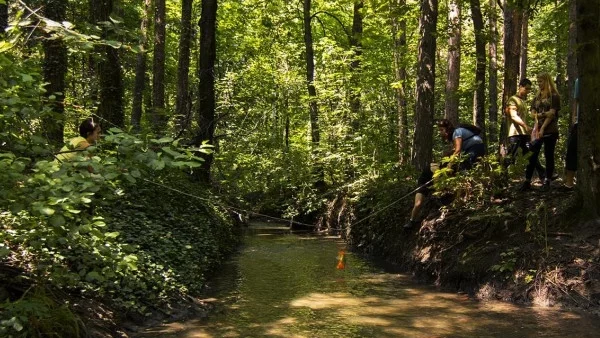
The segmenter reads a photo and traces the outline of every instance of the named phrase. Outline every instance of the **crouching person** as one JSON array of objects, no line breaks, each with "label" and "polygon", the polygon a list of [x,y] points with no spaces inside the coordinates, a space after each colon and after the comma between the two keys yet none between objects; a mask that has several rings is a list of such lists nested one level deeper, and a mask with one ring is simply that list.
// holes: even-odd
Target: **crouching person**
[{"label": "crouching person", "polygon": [[[457,156],[461,154],[466,155],[465,159],[459,163],[458,170],[462,171],[470,169],[485,153],[485,148],[482,140],[480,136],[480,129],[475,126],[467,125],[460,125],[456,128],[448,119],[444,119],[437,122],[438,129],[440,136],[444,142],[451,143],[451,150],[444,153],[444,156]],[[421,173],[418,180],[418,188],[416,192],[415,198],[409,221],[402,227],[410,228],[418,224],[417,218],[425,198],[431,194],[431,188],[433,181],[434,172],[441,167],[436,164],[432,164]]]},{"label": "crouching person", "polygon": [[485,155],[485,147],[482,139],[479,135],[481,131],[478,127],[470,125],[458,125],[456,128],[448,119],[443,119],[437,122],[438,129],[441,137],[444,141],[452,143],[453,149],[453,153],[451,154],[457,156],[461,154],[466,155],[466,159],[459,164],[459,170],[461,171],[470,169],[481,157]]}]

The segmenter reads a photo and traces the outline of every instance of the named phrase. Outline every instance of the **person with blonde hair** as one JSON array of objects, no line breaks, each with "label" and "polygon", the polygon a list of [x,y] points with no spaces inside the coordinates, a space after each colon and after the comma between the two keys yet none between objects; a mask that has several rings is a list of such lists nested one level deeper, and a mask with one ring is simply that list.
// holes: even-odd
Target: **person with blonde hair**
[{"label": "person with blonde hair", "polygon": [[535,168],[538,161],[542,146],[544,147],[544,154],[546,161],[546,173],[542,188],[544,191],[549,189],[551,180],[554,175],[555,163],[555,156],[554,156],[556,145],[559,135],[557,120],[561,105],[560,96],[557,90],[554,82],[548,73],[541,73],[537,78],[539,90],[532,102],[530,113],[533,118],[537,121],[537,133],[534,140],[531,145],[532,156],[530,157],[528,165],[526,169],[525,181],[520,188],[521,191],[531,190],[531,180]]}]

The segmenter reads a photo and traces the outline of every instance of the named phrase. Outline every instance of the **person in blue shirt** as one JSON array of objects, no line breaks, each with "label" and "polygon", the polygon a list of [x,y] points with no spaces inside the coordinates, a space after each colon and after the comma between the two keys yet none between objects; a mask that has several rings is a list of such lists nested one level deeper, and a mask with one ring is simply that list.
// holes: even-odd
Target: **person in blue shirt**
[{"label": "person in blue shirt", "polygon": [[[456,127],[446,118],[437,122],[437,124],[440,136],[444,142],[452,142],[452,150],[448,152],[444,152],[444,156],[458,155],[462,152],[467,158],[459,164],[459,171],[469,170],[485,153],[485,147],[479,133],[475,126],[460,125]],[[416,220],[426,197],[430,194],[430,189],[435,171],[441,167],[437,164],[432,164],[422,172],[418,179],[418,188],[415,195],[415,198],[408,222],[402,228],[409,229],[420,223]]]},{"label": "person in blue shirt", "polygon": [[469,170],[485,153],[485,147],[482,139],[474,126],[458,125],[456,128],[448,119],[441,119],[437,124],[440,135],[444,140],[452,143],[453,147],[453,151],[452,155],[464,154],[468,157],[459,165],[459,170]]}]

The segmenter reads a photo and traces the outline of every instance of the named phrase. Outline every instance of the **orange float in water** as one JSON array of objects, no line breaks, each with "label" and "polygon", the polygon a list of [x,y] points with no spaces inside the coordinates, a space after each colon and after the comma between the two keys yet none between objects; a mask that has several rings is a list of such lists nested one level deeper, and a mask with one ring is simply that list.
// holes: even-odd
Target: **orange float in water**
[{"label": "orange float in water", "polygon": [[345,257],[345,251],[343,250],[338,251],[337,262],[338,260],[336,268],[339,269],[345,269],[346,262]]}]

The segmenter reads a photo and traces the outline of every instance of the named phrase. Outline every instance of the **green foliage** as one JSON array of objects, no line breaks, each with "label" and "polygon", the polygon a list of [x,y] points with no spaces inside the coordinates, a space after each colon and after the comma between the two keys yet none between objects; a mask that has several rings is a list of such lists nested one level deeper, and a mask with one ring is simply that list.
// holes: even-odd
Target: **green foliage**
[{"label": "green foliage", "polygon": [[22,297],[16,301],[0,304],[0,334],[4,337],[78,337],[83,336],[84,330],[83,324],[80,320],[69,308],[68,304],[60,304],[41,287],[28,289]]},{"label": "green foliage", "polygon": [[506,272],[511,273],[514,271],[517,261],[517,252],[515,247],[504,252],[500,253],[500,263],[490,266],[490,271],[502,273]]},{"label": "green foliage", "polygon": [[458,172],[453,168],[458,168],[459,163],[466,159],[461,156],[454,156],[444,159],[443,162],[447,163],[446,167],[439,170],[434,173],[434,181],[435,195],[442,196],[449,194],[454,195],[454,206],[464,206],[473,208],[477,208],[501,193],[506,186],[506,175],[505,170],[496,155],[486,155],[471,170]]},{"label": "green foliage", "polygon": [[527,218],[525,232],[530,233],[536,242],[544,245],[544,252],[548,256],[550,248],[548,245],[548,221],[549,211],[547,206],[544,201],[540,201],[534,210],[529,211],[527,214]]},{"label": "green foliage", "polygon": [[[57,303],[57,298],[44,290],[56,289],[107,302],[117,310],[145,313],[174,299],[178,295],[202,289],[205,274],[211,271],[236,242],[225,212],[207,198],[192,202],[181,194],[162,200],[162,209],[156,208],[156,196],[166,196],[165,189],[154,183],[161,181],[163,187],[194,187],[183,172],[190,173],[202,164],[200,154],[213,152],[209,144],[196,148],[181,146],[181,140],[168,137],[158,138],[135,136],[117,128],[110,128],[99,143],[77,154],[72,160],[59,162],[44,136],[44,120],[52,116],[46,102],[39,70],[34,60],[20,57],[15,46],[21,36],[15,29],[15,41],[1,41],[0,69],[0,182],[3,188],[0,192],[0,266],[17,266],[30,276],[33,291],[3,300],[0,329],[4,336],[48,336],[73,337],[82,335],[80,324],[68,304]],[[198,187],[186,194],[209,195]],[[82,116],[92,115],[90,111],[82,109]],[[177,200],[181,201],[178,208],[174,206]]]},{"label": "green foliage", "polygon": [[[359,212],[372,211],[395,201],[395,194],[378,195],[382,191],[401,194],[414,185],[412,168],[392,167],[398,157],[398,115],[396,89],[405,86],[408,127],[413,125],[415,70],[418,40],[418,2],[410,1],[402,8],[391,8],[388,1],[365,2],[360,58],[350,49],[348,36],[353,20],[353,2],[328,1],[312,2],[315,73],[321,142],[318,146],[311,144],[302,11],[296,2],[243,0],[219,2],[218,59],[214,72],[216,83],[216,139],[214,147],[186,148],[181,139],[130,134],[120,129],[109,129],[101,142],[68,163],[57,163],[44,135],[44,119],[62,119],[68,131],[75,128],[79,119],[92,115],[99,87],[87,66],[101,56],[94,47],[102,44],[121,50],[126,103],[131,101],[140,22],[143,9],[139,4],[122,4],[107,22],[89,23],[88,2],[69,1],[67,21],[58,22],[41,17],[37,8],[26,10],[15,4],[6,38],[0,41],[0,178],[1,258],[4,263],[27,265],[37,278],[83,294],[111,298],[118,307],[144,312],[153,302],[167,301],[171,292],[196,291],[207,272],[221,259],[221,251],[234,242],[230,227],[205,188],[191,184],[182,172],[191,173],[201,165],[201,154],[216,151],[211,175],[220,192],[256,211],[296,218],[323,210],[330,191],[342,191],[354,201],[361,199]],[[508,178],[521,176],[527,158],[522,157],[505,172],[494,156],[488,156],[473,170],[456,174],[445,168],[436,174],[436,194],[455,193],[454,207],[476,208],[502,193]],[[558,73],[567,53],[567,3],[539,2],[531,19],[529,73],[546,71]],[[62,39],[70,50],[64,116],[53,115],[45,98],[41,67],[43,55],[38,39]],[[167,2],[166,77],[166,113],[173,111],[176,88],[179,33],[179,2]],[[461,85],[458,93],[463,122],[471,115],[474,69],[473,33],[468,11],[464,10]],[[446,5],[440,5],[436,92],[435,117],[439,117],[444,105],[446,66]],[[407,19],[407,41],[399,64],[406,66],[407,80],[399,84],[394,73],[391,28],[391,18]],[[543,232],[539,209],[528,221],[528,229],[538,239]],[[183,202],[177,194],[154,183],[166,185],[205,199]],[[318,190],[314,184],[322,178],[315,168],[321,167],[329,192]],[[351,109],[351,93],[360,93],[360,110]],[[477,215],[504,214],[504,209],[493,207]],[[397,215],[383,214],[374,220],[390,223]],[[197,95],[191,90],[190,111],[196,110]],[[175,135],[175,119],[163,135]],[[197,1],[192,22],[199,20],[200,9]],[[197,57],[199,44],[192,43],[192,59]],[[186,138],[200,127],[193,121]],[[145,100],[150,107],[152,98],[147,87]],[[359,69],[350,69],[352,61],[360,61]],[[196,63],[192,61],[190,74],[196,75]],[[568,119],[560,119],[563,129]],[[152,58],[151,45],[146,56]]]}]

